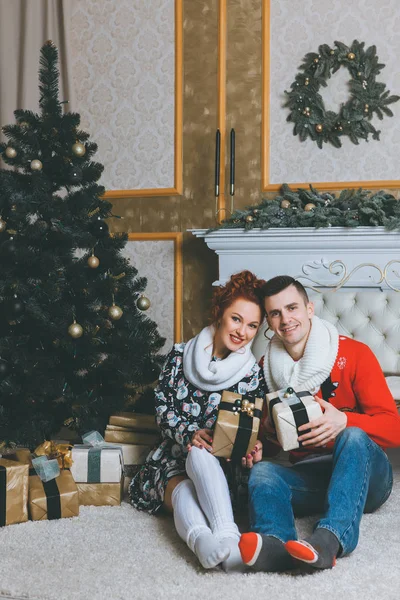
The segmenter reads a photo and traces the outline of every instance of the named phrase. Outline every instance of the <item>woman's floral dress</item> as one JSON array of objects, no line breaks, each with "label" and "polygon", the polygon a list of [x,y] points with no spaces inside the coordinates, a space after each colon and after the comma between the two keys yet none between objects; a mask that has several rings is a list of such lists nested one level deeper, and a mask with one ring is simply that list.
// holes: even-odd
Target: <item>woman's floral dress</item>
[{"label": "woman's floral dress", "polygon": [[[177,475],[185,474],[185,462],[187,454],[187,446],[196,430],[207,428],[212,430],[215,424],[222,392],[206,392],[198,389],[185,378],[183,371],[183,351],[186,344],[175,344],[168,357],[159,378],[159,383],[155,391],[156,420],[161,430],[161,441],[149,454],[145,463],[133,478],[129,490],[131,503],[138,509],[153,513],[159,510],[163,504],[165,488],[169,479]],[[262,370],[256,362],[249,372],[241,381],[229,388],[230,391],[245,395],[251,399],[258,397],[265,398],[266,386]],[[233,484],[231,468],[225,470],[231,489]],[[232,465],[221,458],[221,465],[226,467]]]}]

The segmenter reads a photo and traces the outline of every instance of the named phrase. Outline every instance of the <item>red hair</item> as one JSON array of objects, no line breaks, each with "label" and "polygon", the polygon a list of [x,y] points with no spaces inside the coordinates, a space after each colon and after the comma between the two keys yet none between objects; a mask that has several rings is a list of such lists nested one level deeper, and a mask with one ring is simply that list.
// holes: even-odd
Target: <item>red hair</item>
[{"label": "red hair", "polygon": [[212,299],[211,310],[211,321],[215,324],[221,319],[226,309],[230,307],[237,299],[242,298],[251,302],[259,306],[261,313],[261,320],[265,317],[264,299],[264,295],[261,291],[266,282],[262,279],[258,279],[252,272],[245,270],[231,276],[230,280],[226,284],[215,289]]}]

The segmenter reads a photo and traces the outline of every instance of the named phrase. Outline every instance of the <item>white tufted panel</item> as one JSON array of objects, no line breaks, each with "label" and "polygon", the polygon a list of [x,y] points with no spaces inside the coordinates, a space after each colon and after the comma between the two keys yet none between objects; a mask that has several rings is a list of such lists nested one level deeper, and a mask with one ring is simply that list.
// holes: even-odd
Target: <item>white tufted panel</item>
[{"label": "white tufted panel", "polygon": [[[339,333],[351,337],[368,345],[377,357],[385,374],[390,375],[400,374],[400,294],[393,291],[382,292],[377,290],[359,291],[340,291],[335,292],[311,293],[309,295],[315,306],[315,314],[329,321],[337,326]],[[258,360],[262,355],[265,348],[265,341],[264,332],[268,328],[264,326],[257,335],[252,349]]]}]

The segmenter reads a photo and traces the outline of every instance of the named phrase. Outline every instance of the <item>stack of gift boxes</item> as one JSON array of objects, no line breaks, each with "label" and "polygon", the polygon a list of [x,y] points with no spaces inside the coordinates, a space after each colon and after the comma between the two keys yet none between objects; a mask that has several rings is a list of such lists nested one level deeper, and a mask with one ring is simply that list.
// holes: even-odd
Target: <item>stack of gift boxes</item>
[{"label": "stack of gift boxes", "polygon": [[120,413],[110,418],[105,435],[105,439],[97,432],[90,432],[82,437],[83,443],[73,445],[63,442],[47,441],[37,447],[33,455],[28,448],[2,449],[0,456],[0,526],[24,522],[28,520],[49,520],[68,517],[79,516],[79,505],[119,505],[134,473],[144,461],[147,455],[159,436],[152,416],[129,413]]},{"label": "stack of gift boxes", "polygon": [[117,444],[122,448],[124,463],[124,491],[126,492],[130,482],[140,466],[143,464],[148,454],[159,439],[160,433],[153,415],[149,415],[129,412],[120,412],[110,417],[104,436],[106,442],[110,443]]}]

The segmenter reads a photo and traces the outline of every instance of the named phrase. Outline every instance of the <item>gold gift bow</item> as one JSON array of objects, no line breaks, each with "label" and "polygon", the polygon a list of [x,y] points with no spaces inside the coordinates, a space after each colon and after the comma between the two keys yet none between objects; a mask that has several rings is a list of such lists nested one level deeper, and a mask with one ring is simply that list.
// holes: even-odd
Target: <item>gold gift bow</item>
[{"label": "gold gift bow", "polygon": [[71,467],[73,462],[72,457],[72,444],[57,444],[53,441],[46,441],[41,444],[35,449],[34,453],[38,456],[46,455],[50,459],[56,458],[58,462],[61,469],[67,469]]}]

